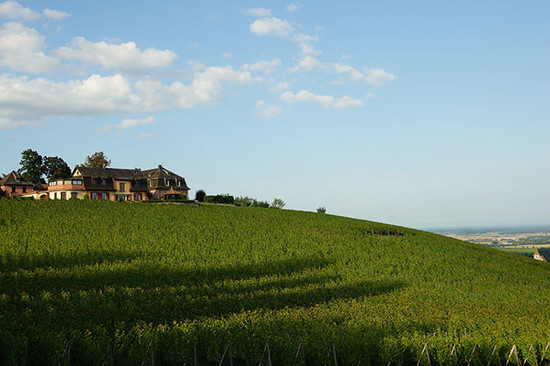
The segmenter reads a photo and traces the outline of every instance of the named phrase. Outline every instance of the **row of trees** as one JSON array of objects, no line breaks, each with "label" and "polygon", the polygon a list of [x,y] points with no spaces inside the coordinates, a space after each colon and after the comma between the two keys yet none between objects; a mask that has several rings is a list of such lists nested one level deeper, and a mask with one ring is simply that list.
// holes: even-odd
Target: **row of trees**
[{"label": "row of trees", "polygon": [[[68,164],[60,157],[56,156],[52,157],[40,155],[38,152],[31,149],[26,149],[21,153],[22,157],[20,163],[20,167],[18,170],[27,181],[34,183],[44,183],[49,180],[62,179],[70,177],[72,171]],[[85,163],[81,165],[88,167],[104,167],[108,166],[112,163],[103,152],[97,152],[87,157]]]},{"label": "row of trees", "polygon": [[213,203],[228,204],[233,204],[239,206],[253,207],[274,208],[282,209],[285,205],[285,202],[279,198],[275,198],[271,204],[266,201],[262,201],[246,196],[242,197],[234,197],[228,194],[220,195],[207,195],[204,190],[198,190],[195,195],[195,199],[199,202]]}]

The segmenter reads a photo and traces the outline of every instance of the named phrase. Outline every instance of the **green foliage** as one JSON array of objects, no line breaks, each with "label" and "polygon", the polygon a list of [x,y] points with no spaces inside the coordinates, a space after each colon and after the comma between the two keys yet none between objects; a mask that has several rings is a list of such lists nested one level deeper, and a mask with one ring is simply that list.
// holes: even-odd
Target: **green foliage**
[{"label": "green foliage", "polygon": [[234,197],[228,194],[223,194],[225,195],[214,195],[210,196],[208,195],[204,196],[204,202],[208,203],[229,204],[234,204],[235,200]]},{"label": "green foliage", "polygon": [[107,167],[111,165],[111,160],[107,158],[107,156],[103,153],[105,152],[96,152],[91,155],[86,157],[86,162],[82,165],[86,167],[98,168],[102,168]]},{"label": "green foliage", "polygon": [[326,208],[324,207],[320,207],[318,208],[317,209],[317,213],[325,214],[326,212]]},{"label": "green foliage", "polygon": [[22,157],[20,163],[21,168],[18,170],[27,181],[34,183],[44,183],[43,175],[45,170],[43,164],[43,157],[35,151],[31,149],[26,149],[21,153]]},{"label": "green foliage", "polygon": [[200,365],[217,364],[229,340],[236,365],[258,365],[266,342],[270,345],[273,365],[293,365],[298,345],[302,345],[307,365],[333,364],[332,344],[340,365],[415,364],[428,364],[421,352],[427,342],[432,365],[457,365],[450,352],[456,344],[458,364],[487,365],[495,345],[502,364],[512,345],[517,344],[519,358],[535,365],[531,344],[539,358],[550,338],[550,264],[420,231],[366,221],[304,212],[209,205],[204,206],[124,204],[95,201],[50,201],[0,200],[0,365],[20,364],[24,343],[29,344],[27,364],[58,364],[70,339],[72,364],[110,364],[108,349],[112,349],[114,364],[142,364],[151,341],[154,345],[156,365],[192,365],[195,345]]},{"label": "green foliage", "polygon": [[67,163],[63,159],[59,157],[44,157],[43,160],[44,172],[46,176],[48,181],[58,179],[70,178],[71,174],[71,170]]},{"label": "green foliage", "polygon": [[198,190],[195,194],[195,200],[197,200],[199,202],[203,202],[206,195],[205,191],[203,190]]},{"label": "green foliage", "polygon": [[285,203],[282,199],[276,198],[275,197],[271,205],[272,208],[282,209],[286,204]]}]

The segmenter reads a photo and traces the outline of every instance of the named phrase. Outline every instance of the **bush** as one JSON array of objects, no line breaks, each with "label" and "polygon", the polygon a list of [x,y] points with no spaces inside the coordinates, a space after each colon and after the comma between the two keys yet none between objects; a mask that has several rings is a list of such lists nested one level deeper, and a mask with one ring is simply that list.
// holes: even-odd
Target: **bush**
[{"label": "bush", "polygon": [[324,207],[320,207],[318,208],[317,209],[317,213],[325,214],[326,212],[326,208]]},{"label": "bush", "polygon": [[202,190],[198,190],[195,195],[195,200],[197,200],[199,202],[204,202],[204,199],[206,195],[205,191],[201,189]]},{"label": "bush", "polygon": [[224,194],[226,195],[220,195],[208,196],[208,195],[204,197],[204,202],[208,203],[229,204],[234,204],[235,200],[234,197],[228,194]]},{"label": "bush", "polygon": [[273,203],[271,205],[272,208],[281,209],[286,205],[284,201],[283,200],[278,198],[274,198]]}]

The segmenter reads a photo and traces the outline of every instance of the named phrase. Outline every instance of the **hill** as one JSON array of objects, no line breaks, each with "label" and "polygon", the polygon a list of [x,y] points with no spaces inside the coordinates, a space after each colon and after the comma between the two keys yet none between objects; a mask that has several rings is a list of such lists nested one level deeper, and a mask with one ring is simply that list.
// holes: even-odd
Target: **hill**
[{"label": "hill", "polygon": [[193,365],[195,353],[200,364],[218,364],[229,341],[234,364],[258,365],[268,343],[273,365],[312,364],[334,364],[335,354],[339,365],[425,362],[422,348],[427,343],[432,363],[456,364],[450,349],[456,346],[458,361],[479,364],[506,357],[512,345],[517,345],[519,357],[534,363],[534,353],[540,358],[550,338],[550,264],[426,232],[355,219],[313,213],[256,208],[130,204],[87,201],[29,201],[0,199],[0,365],[21,364],[25,356],[28,364],[56,364],[69,356],[72,364],[138,364],[153,357],[157,365]]}]

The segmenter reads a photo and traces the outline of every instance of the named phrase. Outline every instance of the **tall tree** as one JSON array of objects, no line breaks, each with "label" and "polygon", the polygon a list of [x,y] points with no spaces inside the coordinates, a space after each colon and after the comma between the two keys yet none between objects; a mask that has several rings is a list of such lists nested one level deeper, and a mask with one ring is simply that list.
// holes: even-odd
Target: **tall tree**
[{"label": "tall tree", "polygon": [[42,177],[44,173],[43,159],[41,155],[37,152],[31,149],[27,149],[22,152],[22,158],[20,162],[21,168],[17,171],[22,174],[23,178],[33,183],[43,183],[45,182]]},{"label": "tall tree", "polygon": [[48,180],[68,178],[71,176],[71,170],[67,163],[61,158],[56,156],[57,157],[44,157],[43,160],[44,172]]},{"label": "tall tree", "polygon": [[103,152],[95,152],[95,153],[89,156],[87,156],[86,160],[83,166],[87,167],[98,168],[102,168],[110,166],[111,162]]}]

